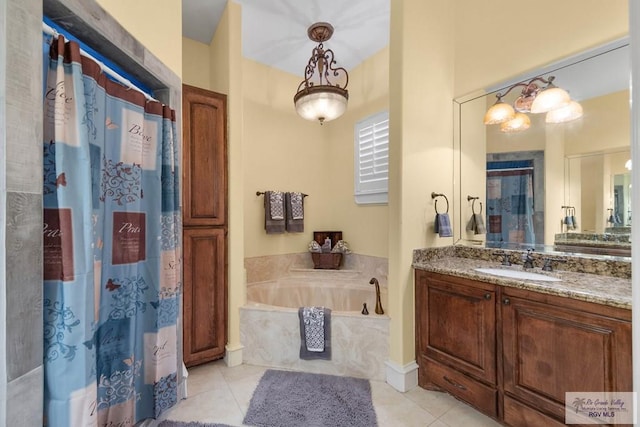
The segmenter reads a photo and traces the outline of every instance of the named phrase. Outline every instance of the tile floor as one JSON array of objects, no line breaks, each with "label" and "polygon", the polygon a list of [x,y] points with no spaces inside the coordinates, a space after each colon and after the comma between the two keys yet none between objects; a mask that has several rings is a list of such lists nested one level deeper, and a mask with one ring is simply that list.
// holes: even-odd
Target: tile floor
[{"label": "tile floor", "polygon": [[[182,401],[168,413],[167,419],[183,421],[196,421],[210,423],[222,423],[234,426],[243,426],[242,421],[247,410],[252,394],[267,367],[244,365],[228,368],[223,361],[219,361],[189,369],[188,390],[189,398]],[[406,393],[400,393],[384,382],[378,381],[371,381],[373,403],[380,427],[462,427],[499,427],[499,424],[463,403],[444,393],[428,391],[419,387]]]}]

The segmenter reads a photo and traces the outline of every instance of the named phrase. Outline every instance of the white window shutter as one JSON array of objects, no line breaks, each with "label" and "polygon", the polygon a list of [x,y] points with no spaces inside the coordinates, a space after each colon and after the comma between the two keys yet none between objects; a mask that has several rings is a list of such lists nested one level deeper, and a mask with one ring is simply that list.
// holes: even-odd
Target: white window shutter
[{"label": "white window shutter", "polygon": [[389,119],[388,110],[368,117],[356,123],[354,139],[354,155],[355,201],[359,204],[375,204],[388,203],[388,174],[389,164],[388,160],[389,146]]}]

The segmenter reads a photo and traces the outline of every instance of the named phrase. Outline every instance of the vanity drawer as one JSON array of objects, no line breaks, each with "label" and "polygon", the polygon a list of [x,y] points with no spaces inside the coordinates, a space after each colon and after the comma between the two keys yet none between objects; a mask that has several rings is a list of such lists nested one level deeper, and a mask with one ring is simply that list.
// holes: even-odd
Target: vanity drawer
[{"label": "vanity drawer", "polygon": [[497,417],[497,392],[495,389],[485,385],[461,373],[450,367],[441,364],[429,359],[422,359],[427,362],[420,368],[426,370],[426,380],[431,383],[436,385],[456,397],[467,402],[485,414],[495,418]]},{"label": "vanity drawer", "polygon": [[560,427],[565,426],[565,424],[545,415],[538,411],[513,399],[508,396],[504,396],[504,421],[507,425],[517,427],[537,427],[541,426],[550,427]]}]

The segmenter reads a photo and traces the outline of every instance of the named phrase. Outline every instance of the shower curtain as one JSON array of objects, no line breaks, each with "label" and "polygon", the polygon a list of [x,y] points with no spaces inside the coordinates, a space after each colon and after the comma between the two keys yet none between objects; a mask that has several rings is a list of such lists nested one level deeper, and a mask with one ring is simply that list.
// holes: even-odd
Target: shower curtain
[{"label": "shower curtain", "polygon": [[487,162],[487,243],[516,243],[535,244],[535,236],[533,222],[534,207],[533,180],[533,161],[505,161]]},{"label": "shower curtain", "polygon": [[110,80],[93,60],[81,56],[78,44],[59,37],[51,44],[44,102],[44,160],[43,164],[44,358],[45,386],[44,417],[46,426],[132,426],[145,418],[155,418],[177,403],[181,348],[178,331],[181,291],[178,144],[174,110],[157,102],[147,102],[144,95]]}]

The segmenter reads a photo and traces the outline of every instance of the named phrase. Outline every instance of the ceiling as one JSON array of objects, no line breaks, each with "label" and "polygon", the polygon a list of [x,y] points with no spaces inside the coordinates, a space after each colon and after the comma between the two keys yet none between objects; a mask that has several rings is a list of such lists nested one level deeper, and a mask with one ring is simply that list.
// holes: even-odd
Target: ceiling
[{"label": "ceiling", "polygon": [[[313,23],[322,21],[330,23],[335,29],[333,37],[325,43],[325,47],[334,50],[337,65],[350,70],[389,44],[390,0],[236,0],[242,7],[242,47],[244,56],[264,64],[301,77],[315,45],[307,36],[307,28]],[[182,20],[183,36],[209,45],[228,0],[182,0]]]},{"label": "ceiling", "polygon": [[[256,61],[301,77],[315,45],[307,36],[307,28],[315,22],[324,21],[333,25],[335,30],[333,37],[324,45],[334,51],[337,65],[350,70],[389,44],[390,0],[233,0],[242,6],[242,47],[244,56]],[[556,84],[568,90],[574,99],[581,100],[627,88],[629,84],[629,58],[628,49],[615,49],[622,44],[618,41],[608,45],[536,70],[537,75],[553,72],[556,77]],[[182,35],[209,45],[228,0],[182,0]],[[525,74],[511,81],[489,88],[490,92],[533,76]],[[604,51],[611,50],[615,50],[605,55],[599,55]],[[589,61],[584,61],[585,57],[590,57]],[[567,66],[575,63],[579,66]]]}]

